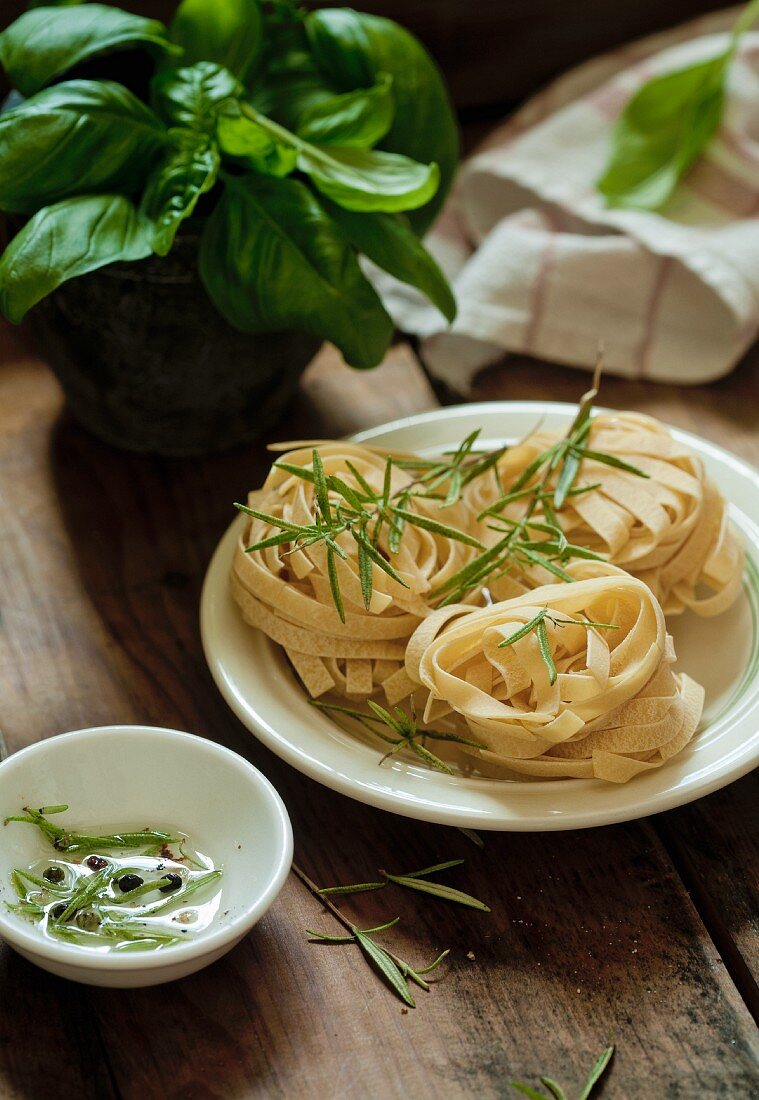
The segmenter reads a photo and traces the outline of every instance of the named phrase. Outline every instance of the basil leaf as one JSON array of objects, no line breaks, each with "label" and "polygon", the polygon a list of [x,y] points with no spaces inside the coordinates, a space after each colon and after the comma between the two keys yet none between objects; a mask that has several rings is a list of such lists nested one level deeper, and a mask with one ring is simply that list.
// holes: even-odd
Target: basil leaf
[{"label": "basil leaf", "polygon": [[439,182],[439,172],[436,164],[424,165],[400,155],[373,150],[350,148],[335,148],[313,145],[257,111],[250,103],[240,103],[240,110],[245,117],[256,123],[276,140],[295,149],[297,153],[297,167],[310,177],[316,188],[339,205],[355,210],[393,212],[415,208],[425,203],[436,190]]},{"label": "basil leaf", "polygon": [[0,259],[0,309],[10,321],[18,323],[32,306],[64,282],[115,261],[137,260],[150,256],[152,227],[137,211],[129,200],[119,195],[89,195],[66,200],[40,210],[14,237]]},{"label": "basil leaf", "polygon": [[306,112],[333,98],[334,91],[323,78],[308,51],[300,47],[278,48],[279,37],[273,27],[266,40],[272,45],[271,55],[265,71],[250,89],[251,101],[259,111],[292,130],[296,129]]},{"label": "basil leaf", "polygon": [[327,207],[331,215],[354,246],[376,264],[399,280],[417,288],[439,309],[449,322],[456,316],[456,303],[450,287],[435,260],[419,241],[411,229],[405,216],[401,214],[365,214],[349,211],[330,203]]},{"label": "basil leaf", "polygon": [[363,149],[343,148],[327,148],[308,145],[300,148],[297,163],[299,169],[309,175],[316,188],[334,202],[350,210],[393,212],[415,209],[427,203],[437,189],[439,181],[439,171],[436,164],[425,165],[398,154]]},{"label": "basil leaf", "polygon": [[78,80],[61,83],[38,93],[18,107],[0,116],[0,209],[14,212],[31,213],[74,192],[92,192],[115,184],[120,191],[136,188],[156,153],[168,137],[158,118],[125,87],[112,82]]},{"label": "basil leaf", "polygon": [[214,61],[228,69],[235,77],[243,78],[257,61],[262,46],[262,19],[258,0],[182,0],[169,27],[169,38],[183,48],[185,62],[190,65],[202,60]]},{"label": "basil leaf", "polygon": [[671,196],[679,181],[717,130],[723,110],[725,74],[732,55],[732,48],[716,57],[652,79],[634,95],[619,117],[614,130],[609,164],[596,185],[611,206],[653,210],[662,206]]},{"label": "basil leaf", "polygon": [[177,230],[182,221],[191,215],[200,196],[211,188],[216,180],[219,168],[219,155],[217,146],[208,136],[187,130],[171,130],[170,135],[174,145],[149,182],[140,208],[154,224],[153,249],[158,255],[166,255],[172,247]]},{"label": "basil leaf", "polygon": [[262,127],[248,118],[230,113],[224,113],[219,116],[217,123],[217,134],[220,147],[224,153],[242,160],[247,166],[265,174],[281,177],[289,175],[296,169],[297,152],[294,148],[277,141]]},{"label": "basil leaf", "polygon": [[85,60],[101,54],[135,46],[143,46],[158,52],[175,52],[166,36],[166,29],[162,23],[100,4],[84,4],[66,10],[44,7],[25,12],[0,35],[0,61],[12,85],[28,98],[62,73]]},{"label": "basil leaf", "polygon": [[298,181],[261,176],[227,179],[225,189],[204,230],[200,251],[200,273],[209,295],[227,320],[242,331],[259,332],[300,329],[336,343],[351,366],[372,367],[380,361],[390,342],[393,326],[374,290],[362,274],[352,249],[306,185]]},{"label": "basil leaf", "polygon": [[372,86],[380,73],[388,73],[393,79],[394,119],[392,127],[380,144],[383,149],[412,156],[419,161],[438,164],[440,169],[440,187],[434,196],[410,218],[414,231],[421,233],[431,222],[441,207],[450,188],[458,161],[459,147],[457,125],[443,79],[437,66],[425,49],[410,32],[388,19],[343,8],[314,10],[306,16],[305,26],[312,52],[318,66],[325,77],[343,92]]},{"label": "basil leaf", "polygon": [[242,90],[237,81],[227,69],[213,62],[202,61],[191,66],[167,70],[160,73],[153,79],[152,94],[153,105],[158,114],[170,125],[209,130],[215,126],[217,112],[221,103],[240,94]]},{"label": "basil leaf", "polygon": [[336,95],[313,105],[302,114],[297,130],[298,136],[312,143],[345,147],[370,148],[386,135],[393,121],[394,107],[391,90],[392,78],[386,74],[381,74],[373,88]]}]

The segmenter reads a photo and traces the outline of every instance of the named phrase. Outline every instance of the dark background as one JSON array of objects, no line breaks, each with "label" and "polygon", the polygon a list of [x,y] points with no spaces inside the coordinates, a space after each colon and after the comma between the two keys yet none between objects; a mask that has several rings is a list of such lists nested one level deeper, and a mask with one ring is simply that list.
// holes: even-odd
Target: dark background
[{"label": "dark background", "polygon": [[[553,77],[582,60],[620,44],[730,4],[716,0],[502,0],[363,0],[354,6],[393,18],[415,32],[435,56],[447,76],[455,103],[466,121],[488,115],[495,118]],[[169,20],[178,3],[173,0],[135,1],[113,5],[144,15]],[[0,22],[3,28],[27,8],[23,0],[0,0]],[[314,7],[349,6],[316,1]]]}]

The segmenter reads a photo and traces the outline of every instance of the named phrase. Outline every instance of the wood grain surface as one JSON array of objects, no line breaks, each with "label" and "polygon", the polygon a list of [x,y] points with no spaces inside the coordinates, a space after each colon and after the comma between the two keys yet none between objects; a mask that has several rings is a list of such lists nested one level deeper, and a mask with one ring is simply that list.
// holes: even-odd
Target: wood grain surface
[{"label": "wood grain surface", "polygon": [[[751,777],[697,804],[648,821],[570,834],[487,835],[483,852],[456,830],[416,823],[355,803],[302,777],[259,745],[228,711],[212,683],[201,652],[197,621],[199,591],[207,561],[231,514],[231,502],[262,478],[268,461],[260,446],[189,462],[141,458],[102,446],[68,419],[53,377],[10,330],[2,328],[0,366],[0,723],[10,751],[65,729],[132,720],[187,729],[228,745],[259,766],[281,791],[293,819],[298,863],[320,885],[357,880],[384,866],[402,871],[456,856],[468,861],[450,881],[491,903],[492,914],[473,913],[401,891],[362,895],[342,905],[363,926],[400,915],[385,942],[410,961],[424,963],[449,946],[451,958],[416,1009],[405,1012],[352,948],[309,944],[305,926],[332,931],[334,921],[294,876],[266,917],[230,955],[206,971],[176,983],[143,991],[90,990],[46,975],[4,948],[0,952],[0,1097],[159,1098],[304,1098],[322,1094],[382,1100],[398,1097],[510,1097],[509,1076],[536,1083],[547,1072],[574,1094],[598,1051],[611,1038],[619,1049],[601,1096],[615,1098],[747,1098],[757,1095],[757,1037],[749,1006],[756,1004],[756,783]],[[435,398],[409,347],[399,344],[378,372],[350,373],[327,347],[316,360],[278,437],[336,433],[433,406]],[[690,391],[607,380],[602,398],[683,424],[749,458],[757,456],[756,369],[748,362],[725,382]],[[576,399],[587,378],[575,371],[514,360],[480,378],[474,397]]]}]

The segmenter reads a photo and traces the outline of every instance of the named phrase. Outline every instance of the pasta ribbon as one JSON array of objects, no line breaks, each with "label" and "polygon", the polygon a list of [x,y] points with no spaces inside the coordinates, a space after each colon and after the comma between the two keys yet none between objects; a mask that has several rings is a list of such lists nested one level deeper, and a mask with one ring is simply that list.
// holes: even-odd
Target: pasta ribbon
[{"label": "pasta ribbon", "polygon": [[[689,608],[704,618],[722,613],[736,600],[742,581],[744,551],[740,538],[729,521],[726,501],[705,473],[701,459],[673,437],[661,423],[649,416],[626,411],[596,415],[584,448],[638,468],[646,477],[587,455],[582,459],[573,491],[555,517],[570,543],[590,549],[649,585],[666,614],[678,614]],[[560,433],[537,432],[506,452],[497,467],[505,492],[540,454],[560,439]],[[496,598],[507,598],[546,582],[551,578],[539,565],[512,572],[492,587]],[[496,501],[496,492],[491,479],[480,479],[470,487],[468,499],[477,515]],[[523,499],[506,505],[503,515],[519,520],[526,512]],[[545,522],[547,517],[542,506],[536,507],[532,519]],[[496,535],[490,530],[482,541],[494,542]],[[554,489],[559,472],[555,472],[547,485]],[[531,482],[537,485],[541,472]],[[581,491],[594,484],[596,489]]]},{"label": "pasta ribbon", "polygon": [[661,606],[646,583],[605,562],[579,561],[567,567],[574,581],[546,585],[486,608],[459,611],[457,618],[433,617],[422,623],[408,645],[406,670],[411,680],[426,689],[425,723],[447,718],[488,750],[466,749],[482,762],[505,768],[508,772],[544,778],[593,777],[619,783],[660,765],[687,746],[697,727],[703,706],[704,690],[686,675],[673,672],[674,650]]},{"label": "pasta ribbon", "polygon": [[[230,581],[232,594],[246,620],[283,647],[312,698],[328,692],[360,700],[383,688],[391,702],[406,696],[411,688],[403,667],[408,639],[430,611],[427,595],[470,560],[474,548],[406,522],[397,553],[389,549],[389,522],[382,523],[376,543],[378,552],[394,566],[407,588],[371,562],[372,593],[369,608],[365,608],[358,558],[358,545],[349,530],[335,538],[345,557],[333,556],[345,613],[343,623],[333,600],[325,542],[320,540],[308,545],[289,542],[248,553],[246,547],[280,533],[282,529],[264,520],[250,518],[243,529],[235,554]],[[313,525],[317,515],[314,483],[274,465],[261,490],[249,494],[249,507],[292,525]],[[337,475],[350,490],[365,493],[366,487],[382,498],[386,473],[386,454],[345,442],[328,442],[317,445],[326,477]],[[445,509],[445,523],[467,533],[473,526],[473,517],[466,503],[459,502]],[[280,456],[279,460],[313,474],[313,446],[301,446]],[[432,519],[440,518],[437,500],[411,496],[406,505],[407,510]],[[391,499],[414,481],[411,475],[392,465],[389,491]],[[336,508],[342,498],[331,490],[330,503]]]}]

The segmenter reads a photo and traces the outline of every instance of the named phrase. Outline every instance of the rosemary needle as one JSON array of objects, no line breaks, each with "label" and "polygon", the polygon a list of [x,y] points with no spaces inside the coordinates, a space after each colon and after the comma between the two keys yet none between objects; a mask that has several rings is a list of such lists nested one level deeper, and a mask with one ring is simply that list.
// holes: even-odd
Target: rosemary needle
[{"label": "rosemary needle", "polygon": [[464,859],[456,859],[437,864],[420,870],[401,874],[393,874],[381,869],[378,871],[383,880],[321,888],[318,892],[320,896],[331,895],[348,895],[378,890],[384,888],[390,883],[438,897],[445,900],[485,912],[490,912],[489,906],[468,894],[428,878],[432,874],[441,872],[463,864]]},{"label": "rosemary needle", "polygon": [[[601,1052],[593,1066],[576,1100],[588,1100],[607,1068],[614,1054],[615,1049],[614,1045],[609,1045]],[[522,1082],[510,1079],[509,1084],[531,1100],[567,1100],[566,1094],[560,1085],[546,1075],[540,1077],[540,1081],[550,1092],[550,1097]]]}]

